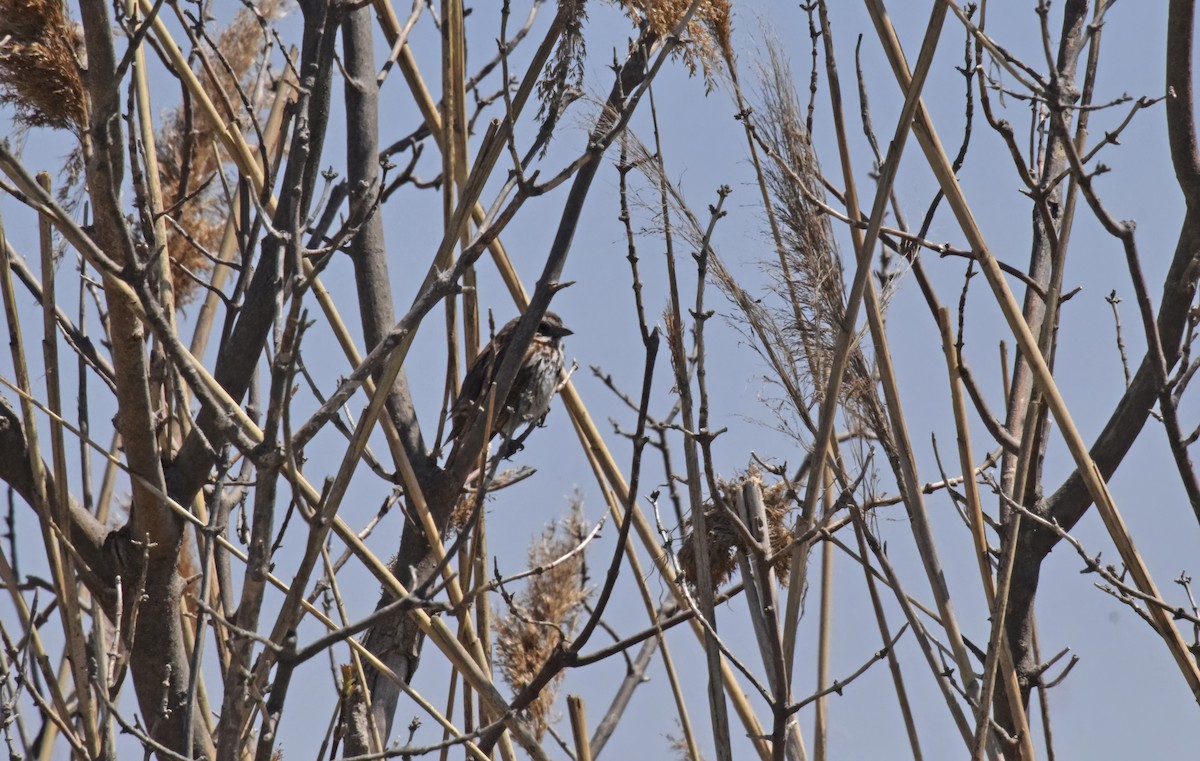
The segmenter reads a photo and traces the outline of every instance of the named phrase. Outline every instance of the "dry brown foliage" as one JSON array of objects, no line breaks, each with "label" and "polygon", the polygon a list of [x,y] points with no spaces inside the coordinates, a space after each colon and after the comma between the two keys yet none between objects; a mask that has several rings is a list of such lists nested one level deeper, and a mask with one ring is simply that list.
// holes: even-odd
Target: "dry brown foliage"
[{"label": "dry brown foliage", "polygon": [[62,0],[0,0],[0,104],[12,106],[16,112],[16,122],[24,126],[79,130],[86,124],[86,98],[80,72],[83,44],[81,31],[70,22]]},{"label": "dry brown foliage", "polygon": [[570,104],[582,89],[586,49],[583,27],[587,19],[586,0],[560,0],[559,14],[564,20],[564,31],[545,74],[537,86],[540,104],[539,118],[543,119],[543,129],[552,128],[565,107]]},{"label": "dry brown foliage", "polygon": [[823,199],[820,169],[809,138],[788,63],[776,44],[768,44],[768,59],[761,70],[762,106],[755,111],[764,141],[779,159],[764,162],[763,170],[779,226],[782,247],[778,262],[770,262],[775,290],[787,304],[775,317],[784,327],[783,337],[792,353],[802,356],[818,392],[822,389],[845,311],[841,259],[828,219],[816,202]]},{"label": "dry brown foliage", "polygon": [[[702,71],[707,87],[711,90],[715,85],[719,62],[726,56],[732,57],[730,36],[732,11],[730,0],[704,0],[699,6],[687,26],[684,42],[679,49],[681,59],[692,74]],[[659,39],[670,36],[692,3],[691,0],[621,0],[620,5],[633,22],[640,26],[644,24]]]},{"label": "dry brown foliage", "polygon": [[[548,527],[528,550],[529,568],[546,570],[531,577],[523,590],[513,597],[509,610],[498,618],[496,625],[498,664],[507,682],[517,691],[525,687],[539,671],[556,648],[572,634],[589,593],[584,583],[584,554],[580,552],[550,568],[551,563],[565,556],[579,545],[587,531],[580,502],[576,501],[571,512],[565,519]],[[541,692],[527,710],[539,739],[549,726],[551,710],[563,675],[561,671]]]},{"label": "dry brown foliage", "polygon": [[[737,554],[746,552],[746,544],[727,510],[710,500],[705,503],[705,517],[708,536],[709,561],[714,592],[729,580],[737,569]],[[789,544],[791,533],[785,523],[794,498],[794,493],[787,481],[779,481],[773,484],[761,486],[766,513],[772,553],[775,557],[773,567],[781,583],[786,586],[790,565],[791,553],[782,551]],[[690,584],[696,573],[695,538],[690,522],[682,541],[678,557],[683,576]],[[743,478],[717,481],[721,500],[730,511],[735,509],[737,495],[746,478],[760,479],[758,471],[752,471]]]},{"label": "dry brown foliage", "polygon": [[[216,255],[230,210],[225,190],[215,176],[222,162],[216,127],[202,109],[178,107],[166,117],[157,137],[157,154],[165,207],[180,228],[168,224],[168,255],[173,264],[172,279],[177,305],[184,306],[198,287],[182,268],[201,276],[212,268],[212,262],[200,250]],[[207,93],[227,121],[242,122],[246,116],[241,96],[247,76],[264,56],[263,32],[254,13],[243,8],[213,41],[220,56],[209,51],[206,55],[210,65],[198,67],[198,75]],[[281,15],[284,0],[262,0],[257,6],[258,15],[269,20]],[[247,99],[255,110],[261,107],[252,92]]]},{"label": "dry brown foliage", "polygon": [[[769,33],[765,35],[767,55],[760,67],[760,103],[746,116],[770,154],[763,160],[761,180],[768,191],[776,234],[776,256],[762,263],[770,279],[771,297],[765,299],[747,293],[715,253],[709,260],[716,285],[739,307],[748,338],[772,369],[767,379],[783,388],[785,401],[776,405],[782,429],[807,442],[809,420],[798,429],[788,416],[798,410],[806,413],[823,399],[829,370],[844,320],[846,292],[840,254],[825,208],[824,185],[786,57]],[[872,364],[857,345],[852,348],[840,400],[847,415],[875,431],[870,411],[877,405]]]}]

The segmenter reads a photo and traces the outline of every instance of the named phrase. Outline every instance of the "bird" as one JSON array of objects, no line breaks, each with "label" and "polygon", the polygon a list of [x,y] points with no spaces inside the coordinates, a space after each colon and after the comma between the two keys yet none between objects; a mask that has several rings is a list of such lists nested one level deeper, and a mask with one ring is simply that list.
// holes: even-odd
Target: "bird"
[{"label": "bird", "polygon": [[[562,338],[574,334],[554,312],[546,312],[540,322],[504,404],[494,403],[493,421],[489,440],[499,433],[510,442],[517,428],[526,423],[536,422],[545,417],[563,374],[565,359]],[[520,319],[518,316],[505,324],[495,336],[477,355],[468,370],[451,411],[451,429],[446,440],[453,441],[466,430],[476,413],[486,408],[492,384],[504,360]]]}]

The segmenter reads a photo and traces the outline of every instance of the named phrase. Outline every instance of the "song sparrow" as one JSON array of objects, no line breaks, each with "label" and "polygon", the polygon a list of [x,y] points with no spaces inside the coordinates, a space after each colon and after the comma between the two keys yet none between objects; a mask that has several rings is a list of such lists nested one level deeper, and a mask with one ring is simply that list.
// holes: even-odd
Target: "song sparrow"
[{"label": "song sparrow", "polygon": [[[545,416],[561,378],[565,362],[562,338],[573,333],[554,312],[547,312],[540,322],[504,405],[494,402],[493,423],[489,438],[499,433],[509,440],[521,424],[538,421]],[[465,430],[475,413],[485,408],[491,383],[503,362],[519,320],[515,318],[506,324],[475,358],[463,381],[459,395],[451,411],[451,429],[446,441],[452,441]]]}]

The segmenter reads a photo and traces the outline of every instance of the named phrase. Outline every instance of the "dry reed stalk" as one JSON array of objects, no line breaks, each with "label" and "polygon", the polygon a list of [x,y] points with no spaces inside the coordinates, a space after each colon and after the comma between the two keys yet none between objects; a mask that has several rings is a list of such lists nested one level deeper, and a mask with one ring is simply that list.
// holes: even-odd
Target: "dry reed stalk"
[{"label": "dry reed stalk", "polygon": [[[854,227],[851,231],[855,247],[856,271],[847,301],[847,312],[831,367],[814,447],[814,463],[824,463],[832,439],[835,411],[832,399],[844,376],[859,309],[864,300],[892,430],[891,435],[896,444],[889,453],[913,520],[914,536],[943,620],[957,664],[969,689],[973,681],[972,672],[953,613],[928,525],[886,341],[878,299],[869,275],[872,256],[913,116],[920,102],[919,95],[936,49],[946,8],[936,4],[932,11],[913,80],[905,90],[905,101],[886,160],[883,164],[866,232]],[[855,220],[860,215],[842,110],[840,89],[830,36],[826,32],[824,39],[826,66],[844,181],[848,215]],[[800,603],[797,590],[793,589],[788,597],[785,645],[789,654],[794,646]],[[805,501],[805,514],[813,513],[818,494],[811,483]],[[822,27],[827,28],[827,15],[824,3],[819,4]]]},{"label": "dry reed stalk", "polygon": [[[219,170],[221,157],[213,148],[226,125],[201,108],[190,109],[184,104],[169,114],[157,134],[155,155],[159,168],[163,205],[186,235],[173,226],[166,230],[168,257],[172,263],[171,282],[179,306],[187,305],[199,286],[182,268],[201,278],[213,269],[213,262],[201,251],[216,252],[221,244],[230,210],[227,197],[214,177]],[[242,100],[231,96],[243,90],[243,80],[255,65],[265,65],[263,57],[270,49],[261,44],[263,33],[254,12],[242,8],[212,41],[216,51],[228,66],[205,66],[195,73],[197,83],[213,102],[240,104],[225,120],[238,122],[258,118],[258,113],[245,113],[240,106]],[[265,19],[272,20],[282,15],[283,0],[264,0],[256,10]],[[258,111],[263,104],[251,101],[254,110]]]},{"label": "dry reed stalk", "polygon": [[[20,593],[21,582],[4,552],[0,550],[0,582],[9,593],[23,633],[27,633],[25,644],[32,654],[32,662],[40,671],[46,688],[50,693],[50,702],[33,692],[32,696],[41,712],[70,745],[76,756],[82,759],[89,757],[83,738],[79,737],[71,725],[70,718],[74,713],[67,706],[59,680],[50,667],[50,659],[34,617],[36,611],[30,609],[25,599]],[[4,632],[5,646],[11,643]],[[48,732],[46,736],[53,737],[53,733]]]},{"label": "dry reed stalk", "polygon": [[[455,190],[465,188],[469,168],[466,143],[464,29],[461,0],[442,0],[441,71],[442,98],[441,109],[443,135],[441,142],[442,178],[441,187],[444,234],[453,221],[458,195]],[[457,299],[447,299],[444,304],[447,357],[445,398],[456,398],[460,376],[457,316]],[[470,222],[459,230],[459,247],[464,248],[470,243]],[[473,269],[464,275],[464,285],[474,285]],[[478,343],[466,347],[469,356],[478,350]],[[442,268],[453,262],[454,248],[448,251],[449,260]]]},{"label": "dry reed stalk", "polygon": [[[367,548],[354,530],[339,517],[335,517],[333,530],[365,567],[388,589],[398,596],[405,596],[407,592],[384,563]],[[447,648],[446,657],[452,664],[462,662],[465,652],[448,630],[433,623],[441,621],[419,612],[418,621],[425,631],[436,630],[438,637],[431,637],[440,647]],[[301,474],[285,469],[285,473],[311,508],[319,503],[320,495]],[[112,470],[123,470],[131,479],[138,480],[138,475],[129,471],[112,448],[108,449],[89,439],[85,439],[89,446],[102,455]],[[201,529],[203,525],[196,516],[163,493],[159,495],[175,515]],[[337,630],[337,624],[324,615],[322,611],[306,600],[301,601],[305,611],[330,631]],[[349,641],[359,656],[383,673],[391,672],[357,641]],[[246,555],[240,548],[219,535],[216,541],[233,557],[242,563],[246,563]],[[414,693],[409,695],[441,724],[456,732],[437,710]],[[292,588],[272,573],[265,576],[268,583],[285,594]],[[51,413],[28,394],[6,382],[18,395],[45,414]],[[495,690],[486,692],[494,706],[503,712],[503,703]],[[61,418],[53,418],[75,436],[83,436],[79,430]],[[485,759],[472,744],[467,747],[481,761]],[[480,676],[468,667],[468,673],[479,685]],[[527,737],[525,733],[518,726],[517,737]],[[49,683],[56,687],[57,681],[49,677]],[[69,715],[64,702],[62,710],[64,715]],[[15,590],[20,586],[14,582],[10,588]],[[39,646],[40,640],[35,637],[35,646]]]},{"label": "dry reed stalk", "polygon": [[[409,331],[402,342],[392,353],[367,410],[357,423],[354,437],[322,508],[326,515],[333,515],[341,501],[354,467],[380,414],[393,382],[403,364],[414,333]],[[467,213],[477,199],[490,168],[498,157],[501,144],[495,138],[496,130],[493,124],[488,132],[457,207],[435,259],[443,260],[459,239],[466,223]],[[389,444],[403,478],[417,518],[438,561],[444,558],[445,550],[410,461],[397,436],[389,435]],[[466,645],[475,660],[475,668],[482,669],[487,660],[482,644],[475,633],[469,608],[459,608],[459,619]],[[457,608],[463,597],[461,587],[452,567],[446,563],[443,572],[451,601]],[[305,562],[298,573],[298,577],[312,572]],[[391,430],[390,417],[381,416],[386,430]],[[288,617],[281,616],[275,630],[281,630]],[[317,532],[322,538],[325,532]]]},{"label": "dry reed stalk", "polygon": [[576,761],[592,761],[592,755],[589,743],[585,708],[583,699],[576,695],[569,695],[567,699],[572,731],[572,738],[576,751]]},{"label": "dry reed stalk", "polygon": [[[700,753],[682,689],[680,685],[672,654],[665,637],[660,633],[657,638],[675,705],[679,723],[683,736],[680,740],[681,746],[692,761],[700,761]],[[586,435],[577,421],[575,427],[589,464],[615,524],[620,525],[624,520],[624,512],[614,487],[609,484],[604,469],[596,452],[586,445]],[[649,574],[644,572],[634,545],[630,543],[624,547],[631,577],[635,582],[650,622],[655,623],[658,619],[657,599],[651,594],[648,584]],[[656,568],[662,563],[663,553],[659,552],[651,556],[658,560]],[[634,514],[635,525],[640,515]],[[671,590],[676,589],[676,584],[671,584]]]},{"label": "dry reed stalk", "polygon": [[[863,571],[874,615],[883,644],[890,642],[892,637],[876,582],[877,573],[868,560],[870,556],[864,533],[859,523],[855,521],[855,533],[859,554],[856,559]],[[922,761],[923,757],[910,702],[898,659],[894,651],[889,649],[887,657],[894,687],[897,695],[897,701],[905,726],[914,761]],[[914,630],[919,642],[924,646],[925,640],[920,631]],[[884,578],[884,583],[889,584],[888,580]],[[939,686],[944,686],[940,679]],[[947,701],[951,699],[947,693]]]},{"label": "dry reed stalk", "polygon": [[[821,556],[821,591],[819,609],[818,652],[817,663],[817,693],[823,693],[830,684],[830,658],[832,638],[833,572],[833,545],[829,542],[823,542]],[[813,761],[825,761],[828,754],[828,703],[826,694],[817,699],[814,722]],[[827,516],[834,508],[833,499],[834,477],[831,469],[826,467],[823,473],[824,482],[823,511]]]},{"label": "dry reed stalk", "polygon": [[[951,398],[956,428],[957,447],[964,476],[963,485],[973,541],[988,609],[993,618],[997,621],[997,594],[991,570],[991,563],[979,491],[975,478],[970,476],[973,470],[973,457],[971,449],[966,405],[963,395],[958,357],[950,320],[949,310],[943,307],[938,310],[937,316],[950,382]],[[996,634],[1004,687],[1013,716],[1023,716],[1024,712],[1017,675],[1002,627],[996,625]],[[984,683],[976,713],[977,738],[986,726],[990,708],[993,650],[989,648],[988,662],[985,666]],[[973,756],[981,757],[983,750],[981,742],[977,741]]]},{"label": "dry reed stalk", "polygon": [[[951,168],[951,163],[941,144],[931,119],[923,105],[916,112],[915,136],[953,211],[961,229],[971,246],[1019,347],[1032,369],[1037,386],[1044,396],[1098,512],[1140,591],[1156,599],[1161,596],[1145,562],[1138,550],[1103,478],[1073,420],[1034,337],[979,227]],[[1150,606],[1149,612],[1193,695],[1200,695],[1200,670],[1168,612],[1156,606]],[[900,88],[908,90],[911,77],[899,41],[879,0],[868,0],[867,6]]]},{"label": "dry reed stalk", "polygon": [[[46,507],[59,528],[55,538],[59,554],[50,556],[51,563],[59,600],[63,607],[62,616],[67,645],[63,657],[70,653],[69,662],[86,737],[91,747],[98,747],[99,730],[96,724],[95,704],[83,659],[86,655],[86,635],[83,629],[84,619],[76,580],[78,576],[70,549],[72,543],[67,464],[63,427],[52,419],[50,426],[52,466],[55,489]],[[61,417],[62,411],[57,325],[54,309],[56,303],[54,273],[55,263],[53,229],[46,215],[39,215],[39,245],[43,294],[42,302],[44,371],[48,406],[56,417]],[[50,176],[44,172],[37,175],[37,181],[48,194],[50,188]],[[13,340],[20,341],[14,332]]]},{"label": "dry reed stalk", "polygon": [[[287,106],[296,103],[297,81],[293,68],[289,67],[277,84],[273,101],[262,131],[265,154],[270,165],[263,167],[266,174],[273,174],[272,166],[277,166],[282,158],[285,142]],[[229,266],[222,266],[214,263],[211,270],[208,293],[197,317],[192,339],[189,348],[194,355],[203,356],[208,341],[218,305],[221,301],[219,295],[231,270]],[[240,206],[244,200],[244,191],[240,186],[235,193],[224,223],[224,229],[216,255],[219,262],[232,262],[239,243],[239,234],[250,221],[242,217]]]},{"label": "dry reed stalk", "polygon": [[[559,394],[573,421],[585,451],[596,458],[605,478],[622,503],[634,505],[633,521],[640,540],[649,551],[657,569],[664,579],[674,581],[675,572],[658,550],[658,537],[640,509],[631,500],[623,474],[573,384],[569,381]],[[435,102],[426,87],[410,48],[404,46],[396,57],[417,105],[436,142],[441,139],[441,121]],[[763,740],[764,733],[735,676],[727,664],[722,664],[721,671],[727,694],[760,755],[765,759],[770,757],[770,749]],[[530,299],[498,237],[488,242],[488,249],[500,275],[518,308],[524,310]],[[539,72],[550,56],[558,36],[564,33],[564,4],[560,4],[560,11],[529,66],[528,72]],[[395,44],[404,30],[387,0],[374,0],[373,5],[389,44]],[[499,136],[502,141],[507,139],[508,132],[530,96],[536,77],[526,74],[513,100],[513,113],[502,123]],[[477,224],[484,219],[486,211],[477,203],[472,211],[472,218]],[[693,625],[693,631],[698,637],[703,635],[698,625]]]},{"label": "dry reed stalk", "polygon": [[[37,427],[34,415],[36,404],[33,400],[7,246],[0,249],[0,286],[6,323],[9,332],[13,366],[20,393],[22,426],[32,479],[33,506],[38,516],[46,556],[56,595],[65,608],[59,617],[72,663],[72,677],[79,695],[77,699],[80,705],[91,705],[90,683],[87,679],[82,620],[71,606],[79,604],[74,575],[67,575],[71,570],[69,554],[65,556],[55,529],[62,519],[57,508],[61,507],[66,487],[61,481],[55,484],[60,502],[52,505],[48,487],[52,476],[46,472],[38,442]],[[18,593],[19,584],[9,568],[9,576],[2,581],[9,586],[15,607],[22,613],[22,632],[33,639],[39,663],[46,672],[58,714],[66,721],[74,714],[68,710],[56,677],[49,672],[49,661],[23,600]],[[88,752],[94,755],[100,747],[95,714],[82,716],[83,737],[76,742],[86,744]],[[4,226],[0,220],[0,241],[4,240]],[[66,735],[73,734],[64,726],[59,728]],[[48,241],[43,235],[43,254]],[[50,304],[49,299],[43,299],[43,304]]]},{"label": "dry reed stalk", "polygon": [[[692,533],[695,544],[692,578],[697,600],[688,604],[695,608],[704,630],[701,640],[705,656],[707,694],[715,754],[718,761],[732,761],[731,739],[724,688],[717,676],[724,661],[716,634],[717,622],[714,595],[713,571],[708,542],[709,533],[702,491],[704,480],[700,459],[700,442],[695,434],[687,433],[682,440],[687,490],[687,503],[694,528]],[[704,392],[702,296],[706,283],[702,272],[698,278],[696,308],[690,311],[694,318],[695,342],[695,373],[701,396],[697,406],[689,376],[690,358],[684,344],[684,311],[677,280],[676,259],[669,229],[665,231],[665,258],[669,289],[669,304],[664,308],[663,320],[679,409],[679,420],[684,432],[700,431],[707,426],[707,402]],[[665,182],[659,181],[663,220],[669,219],[668,195]],[[660,132],[655,118],[656,163],[663,174]],[[697,262],[707,262],[709,236],[705,235],[702,245],[695,250],[702,253]],[[714,206],[709,231],[718,216]]]}]

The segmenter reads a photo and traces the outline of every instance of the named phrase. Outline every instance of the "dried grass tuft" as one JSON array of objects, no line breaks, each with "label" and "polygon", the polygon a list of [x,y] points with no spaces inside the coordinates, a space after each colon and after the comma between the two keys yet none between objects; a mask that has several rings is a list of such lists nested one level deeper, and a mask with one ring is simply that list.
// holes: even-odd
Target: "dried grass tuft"
[{"label": "dried grass tuft", "polygon": [[[774,375],[770,380],[783,388],[785,398],[775,405],[783,429],[803,441],[808,437],[807,423],[796,428],[796,418],[806,419],[812,407],[822,402],[829,372],[845,317],[845,288],[841,255],[825,210],[823,182],[789,64],[777,41],[765,32],[767,56],[760,66],[760,102],[747,117],[771,154],[763,163],[761,180],[767,192],[778,231],[776,256],[763,264],[771,280],[772,298],[756,298],[746,293],[717,259],[711,268],[718,285],[739,308],[752,343],[772,368]],[[877,403],[872,367],[855,338],[839,400],[850,419],[862,422]]]},{"label": "dried grass tuft", "polygon": [[[552,129],[565,109],[581,95],[587,50],[582,28],[587,19],[586,0],[561,0],[559,14],[565,18],[565,28],[545,75],[538,85],[538,96],[541,103],[539,114],[544,132]],[[722,59],[732,60],[731,25],[732,14],[730,0],[705,0],[700,5],[687,26],[686,32],[676,53],[692,75],[701,72],[709,92],[715,87]],[[660,40],[670,36],[691,4],[691,0],[619,0],[618,4],[635,25]]]},{"label": "dried grass tuft", "polygon": [[586,59],[586,48],[583,26],[587,19],[586,0],[560,0],[559,14],[564,17],[564,30],[553,54],[545,76],[538,82],[537,89],[540,106],[538,117],[542,122],[542,132],[552,131],[562,113],[581,93]]},{"label": "dried grass tuft", "polygon": [[473,492],[463,492],[458,498],[452,511],[449,522],[450,529],[456,532],[461,531],[467,523],[474,511],[477,499],[477,495]]},{"label": "dried grass tuft", "polygon": [[83,43],[82,34],[78,27],[70,22],[62,0],[0,0],[0,104],[14,107],[16,122],[25,127],[48,127],[78,131],[87,123],[86,100],[81,74]]},{"label": "dried grass tuft", "polygon": [[762,106],[755,110],[762,138],[779,160],[764,161],[763,174],[780,227],[782,249],[770,268],[775,291],[785,304],[774,316],[777,323],[784,326],[783,337],[792,352],[805,358],[807,381],[812,382],[818,395],[822,392],[845,311],[844,298],[845,289],[840,256],[828,218],[816,203],[824,199],[819,166],[813,150],[787,61],[775,43],[768,43],[768,59],[761,68]]},{"label": "dried grass tuft", "polygon": [[[589,592],[584,583],[584,556],[581,552],[529,579],[524,589],[512,598],[510,609],[498,618],[496,624],[498,665],[507,682],[517,691],[527,686],[562,641],[573,634]],[[580,544],[587,532],[580,500],[574,500],[570,514],[566,518],[548,527],[529,549],[528,561],[531,568],[545,567],[565,556]],[[552,709],[562,677],[561,673],[546,686],[526,711],[539,739],[543,736],[549,725]]]},{"label": "dried grass tuft", "polygon": [[[691,748],[684,733],[680,732],[677,736],[675,733],[668,733],[664,736],[668,742],[669,757],[681,761],[693,761],[698,757],[693,757]],[[698,755],[699,761],[704,761],[704,755]],[[678,719],[676,721],[677,728],[679,728]]]},{"label": "dried grass tuft", "polygon": [[[708,556],[714,593],[733,576],[737,568],[737,554],[747,552],[747,546],[727,511],[710,500],[705,503],[705,519],[708,537]],[[781,551],[789,544],[791,532],[786,524],[786,519],[793,506],[794,493],[787,482],[782,480],[770,485],[763,485],[762,489],[772,553],[775,557],[773,567],[782,584],[786,586],[789,574],[791,553]],[[678,557],[683,576],[692,586],[696,575],[696,552],[694,531],[690,522],[682,541]],[[730,509],[735,509],[737,495],[747,478],[760,479],[758,471],[752,469],[746,476],[729,481],[718,479],[717,483],[721,499]]]},{"label": "dried grass tuft", "polygon": [[[706,0],[699,5],[688,25],[678,54],[691,74],[702,73],[708,90],[714,89],[721,61],[727,56],[732,59],[731,30],[732,12],[730,0]],[[645,26],[649,32],[661,39],[671,35],[691,4],[691,0],[621,0],[620,5],[632,21],[640,27]]]}]

